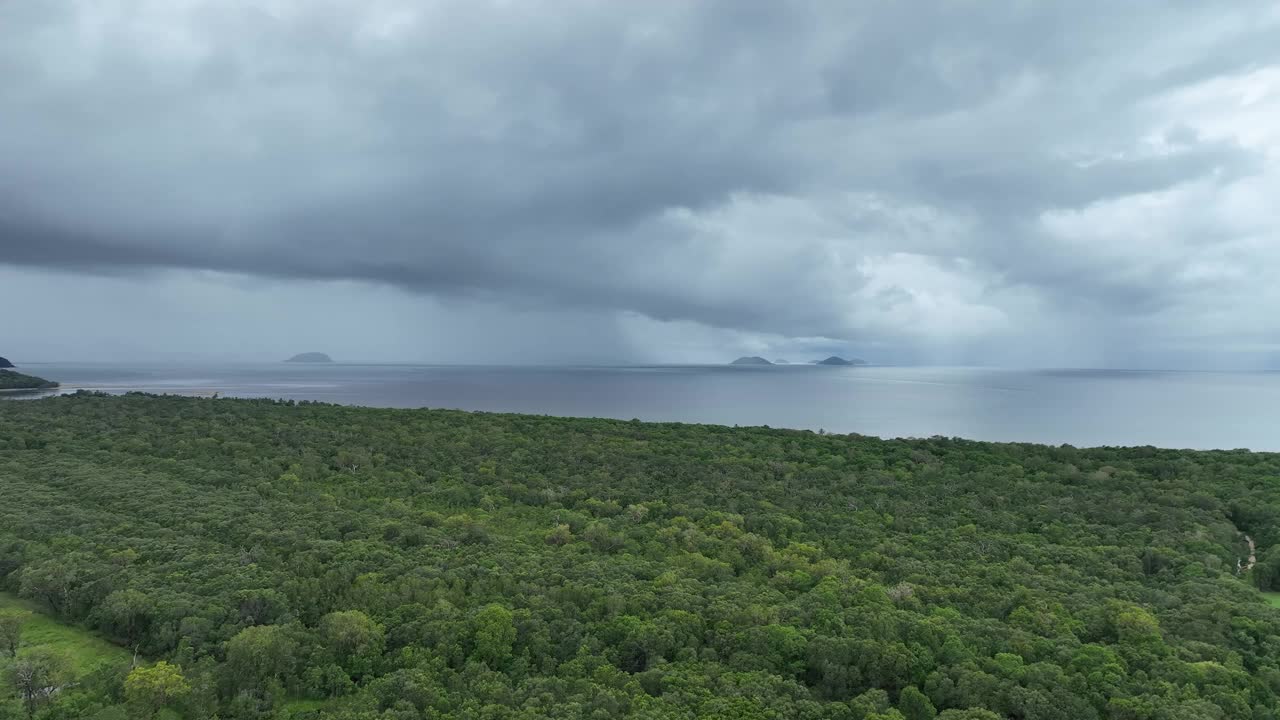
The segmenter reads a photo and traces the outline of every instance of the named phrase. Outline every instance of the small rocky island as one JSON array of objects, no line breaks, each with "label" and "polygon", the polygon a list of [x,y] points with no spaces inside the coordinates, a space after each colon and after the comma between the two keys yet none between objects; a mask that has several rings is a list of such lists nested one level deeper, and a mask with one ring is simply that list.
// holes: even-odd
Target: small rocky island
[{"label": "small rocky island", "polygon": [[10,370],[0,370],[0,390],[24,390],[53,389],[59,387],[58,383],[41,378],[20,373]]},{"label": "small rocky island", "polygon": [[847,359],[837,356],[831,356],[825,359],[813,361],[813,364],[835,366],[867,365],[866,361],[859,358]]},{"label": "small rocky island", "polygon": [[319,352],[306,352],[295,355],[284,362],[294,363],[332,363],[333,361],[327,354]]},{"label": "small rocky island", "polygon": [[6,358],[0,356],[0,369],[7,368],[11,368],[15,367],[13,363]]},{"label": "small rocky island", "polygon": [[731,365],[772,365],[773,363],[766,359],[758,356],[744,356],[732,361]]}]

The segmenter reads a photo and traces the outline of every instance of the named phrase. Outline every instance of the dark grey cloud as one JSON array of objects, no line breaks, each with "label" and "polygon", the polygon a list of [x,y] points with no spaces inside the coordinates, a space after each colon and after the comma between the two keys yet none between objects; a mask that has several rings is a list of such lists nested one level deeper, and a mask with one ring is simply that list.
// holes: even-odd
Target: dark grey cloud
[{"label": "dark grey cloud", "polygon": [[[1252,108],[1276,92],[1280,15],[1272,3],[1148,5],[952,2],[929,5],[819,2],[523,3],[302,0],[111,3],[55,0],[0,7],[0,265],[94,273],[213,271],[295,280],[383,284],[426,296],[553,312],[611,312],[773,338],[882,347],[937,346],[942,354],[1034,334],[1047,323],[1140,342],[1215,321],[1208,309],[1280,264],[1264,239],[1279,240],[1274,218],[1250,199],[1276,187],[1276,142]],[[1221,102],[1251,92],[1250,107]]]}]

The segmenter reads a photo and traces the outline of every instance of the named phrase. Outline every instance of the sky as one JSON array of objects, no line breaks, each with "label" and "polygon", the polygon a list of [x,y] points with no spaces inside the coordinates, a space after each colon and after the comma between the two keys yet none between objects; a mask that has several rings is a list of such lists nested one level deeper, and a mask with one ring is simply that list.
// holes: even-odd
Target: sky
[{"label": "sky", "polygon": [[804,361],[836,353],[881,363],[1280,370],[1280,17],[1277,2],[1048,3],[1039,1],[894,3],[751,0],[557,1],[479,0],[13,0],[0,3],[0,353],[15,360],[270,360],[320,350],[339,360],[506,363],[724,362],[745,354]]}]

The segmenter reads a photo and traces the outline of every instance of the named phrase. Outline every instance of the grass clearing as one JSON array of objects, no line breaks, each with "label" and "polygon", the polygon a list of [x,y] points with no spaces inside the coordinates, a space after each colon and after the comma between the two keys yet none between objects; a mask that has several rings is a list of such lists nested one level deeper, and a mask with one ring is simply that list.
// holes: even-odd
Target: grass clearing
[{"label": "grass clearing", "polygon": [[65,655],[77,673],[85,673],[103,661],[126,663],[131,662],[132,654],[127,650],[115,645],[84,629],[62,623],[41,612],[36,604],[10,593],[0,592],[0,609],[16,608],[33,613],[23,628],[21,647],[46,647]]},{"label": "grass clearing", "polygon": [[1262,592],[1263,595],[1267,602],[1274,607],[1280,608],[1280,592]]},{"label": "grass clearing", "polygon": [[294,699],[286,702],[281,709],[285,717],[299,716],[319,711],[328,703],[324,700],[306,699]]}]

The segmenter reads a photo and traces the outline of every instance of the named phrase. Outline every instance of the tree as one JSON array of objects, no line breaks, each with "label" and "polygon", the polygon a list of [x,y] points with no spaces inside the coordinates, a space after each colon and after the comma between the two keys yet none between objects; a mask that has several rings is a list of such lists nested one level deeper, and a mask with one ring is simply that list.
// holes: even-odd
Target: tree
[{"label": "tree", "polygon": [[476,657],[494,668],[500,667],[511,657],[513,645],[517,635],[512,613],[506,608],[497,604],[490,604],[479,611],[475,618],[475,633]]},{"label": "tree", "polygon": [[899,698],[898,707],[907,720],[933,720],[937,714],[936,709],[927,696],[914,686],[907,686],[901,693]]},{"label": "tree", "polygon": [[544,535],[544,542],[549,545],[558,546],[567,544],[573,540],[573,534],[568,524],[558,524]]},{"label": "tree", "polygon": [[146,595],[134,589],[125,589],[109,593],[97,610],[104,624],[114,636],[124,641],[136,651],[141,641],[151,624],[151,614],[155,605]]},{"label": "tree", "polygon": [[72,593],[79,580],[75,569],[64,559],[51,559],[22,569],[20,589],[22,595],[42,600],[54,614],[65,615],[70,611]]},{"label": "tree", "polygon": [[31,613],[16,609],[2,609],[0,613],[0,650],[7,652],[10,657],[16,656],[21,639],[23,629],[30,617]]},{"label": "tree", "polygon": [[29,716],[34,716],[37,709],[48,700],[57,689],[67,682],[70,676],[69,664],[64,656],[44,648],[31,648],[18,654],[10,669],[10,681],[26,707]]},{"label": "tree", "polygon": [[264,692],[268,684],[291,672],[295,660],[296,644],[284,627],[272,625],[259,625],[246,628],[226,642],[226,666],[228,675],[235,689],[260,695]]},{"label": "tree", "polygon": [[179,667],[161,660],[153,666],[136,668],[129,673],[124,682],[125,696],[129,703],[141,710],[143,717],[152,718],[162,708],[187,694],[191,689]]},{"label": "tree", "polygon": [[357,610],[350,610],[331,613],[321,619],[320,630],[328,647],[343,668],[353,675],[359,676],[371,671],[377,658],[381,655],[384,644],[383,628],[377,624],[364,613]]}]

